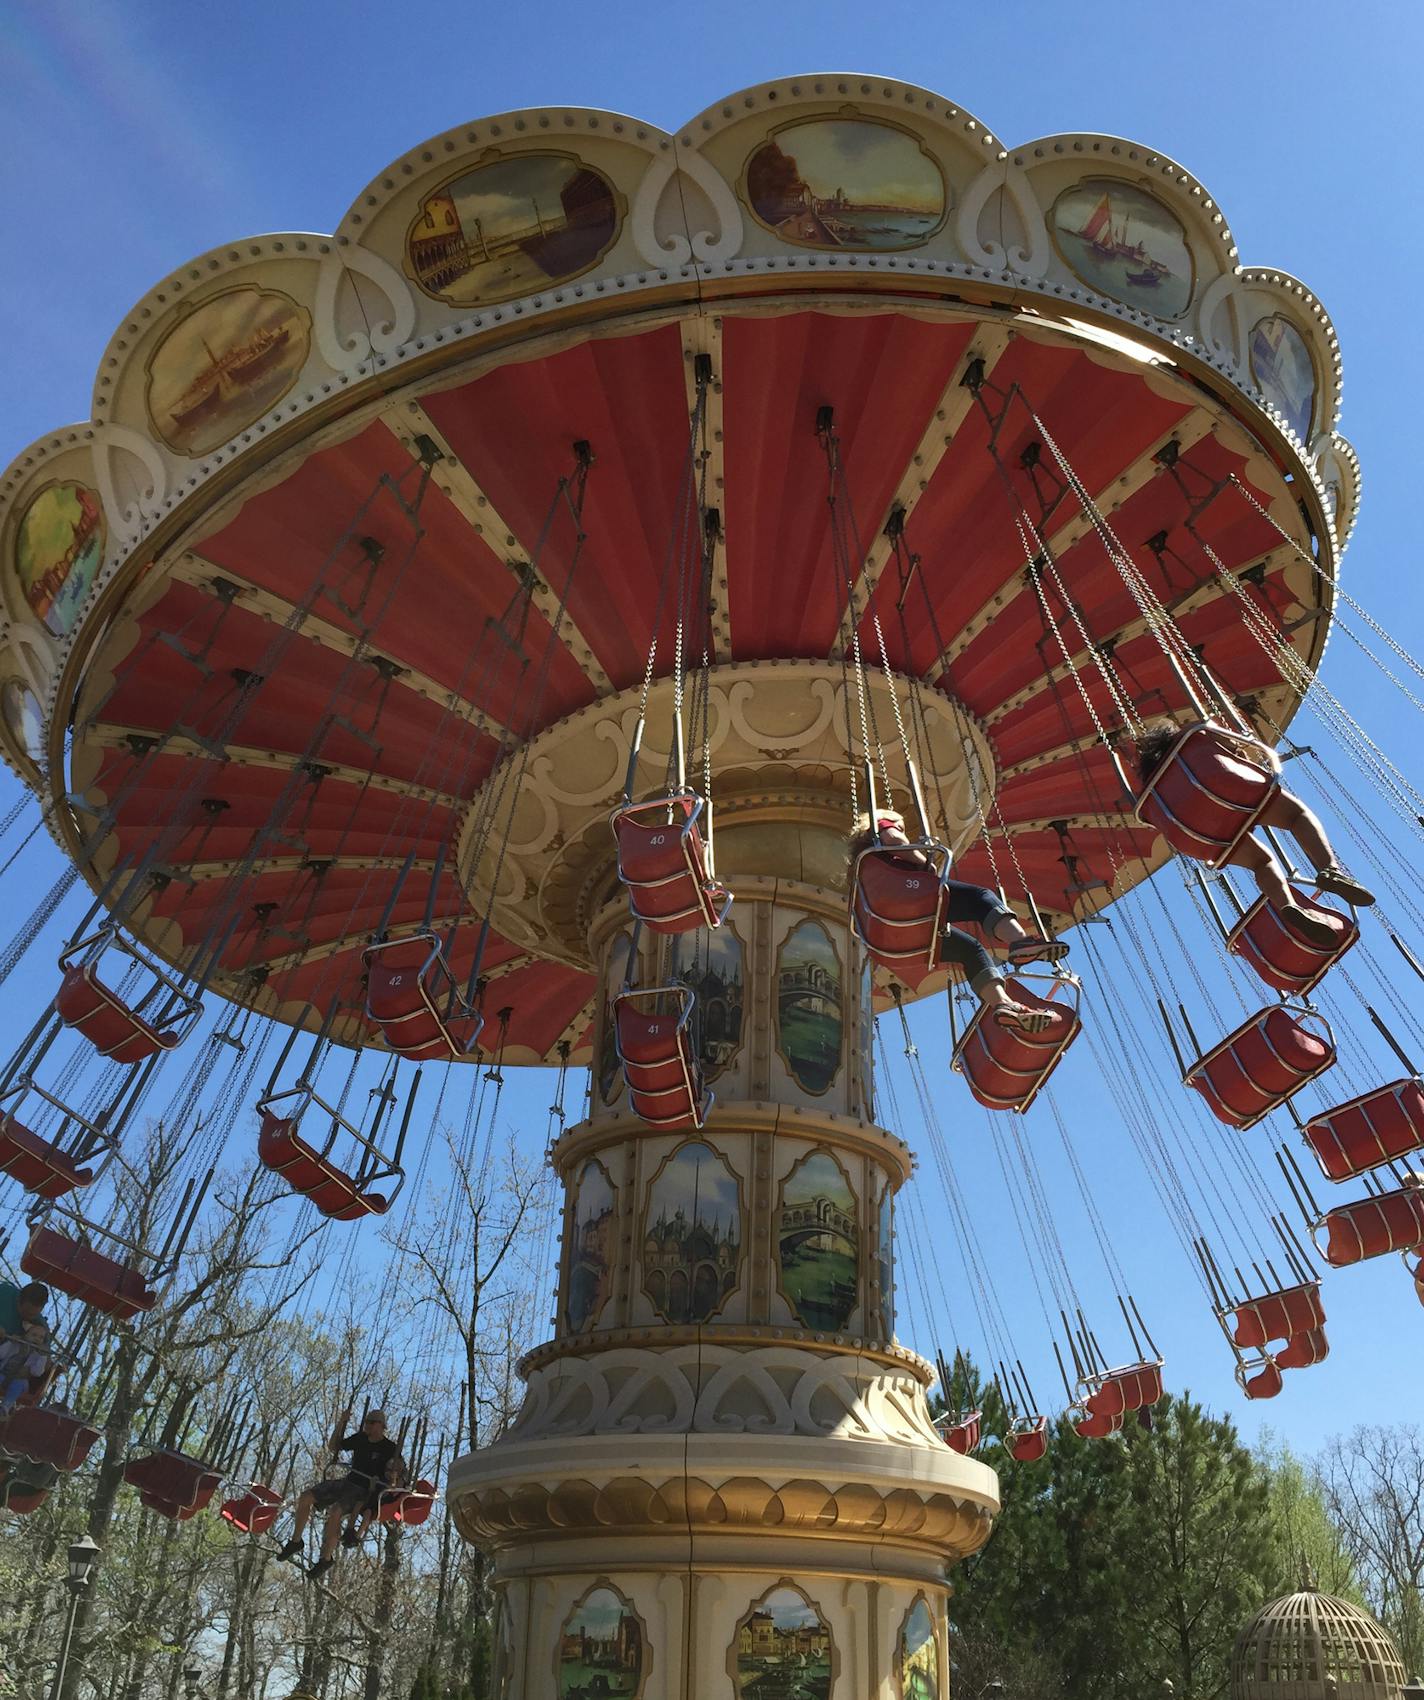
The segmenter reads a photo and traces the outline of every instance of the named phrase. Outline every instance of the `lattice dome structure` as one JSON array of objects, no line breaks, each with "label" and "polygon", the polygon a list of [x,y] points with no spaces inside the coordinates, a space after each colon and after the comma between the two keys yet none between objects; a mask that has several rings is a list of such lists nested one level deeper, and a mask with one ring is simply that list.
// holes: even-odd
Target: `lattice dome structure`
[{"label": "lattice dome structure", "polygon": [[1401,1700],[1406,1676],[1399,1653],[1389,1636],[1368,1612],[1348,1601],[1308,1587],[1267,1604],[1245,1625],[1232,1651],[1231,1700]]}]

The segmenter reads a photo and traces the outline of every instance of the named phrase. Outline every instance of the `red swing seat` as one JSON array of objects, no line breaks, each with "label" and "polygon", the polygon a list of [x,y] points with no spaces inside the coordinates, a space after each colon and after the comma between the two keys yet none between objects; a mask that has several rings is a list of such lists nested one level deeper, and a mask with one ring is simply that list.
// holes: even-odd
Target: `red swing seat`
[{"label": "red swing seat", "polygon": [[50,1466],[63,1473],[69,1474],[83,1465],[100,1432],[69,1412],[40,1405],[19,1405],[0,1421],[0,1453],[29,1460],[33,1464]]},{"label": "red swing seat", "polygon": [[937,1425],[941,1438],[949,1448],[963,1455],[971,1454],[979,1445],[982,1435],[982,1411],[976,1410],[961,1414],[958,1419],[952,1422],[942,1418]]},{"label": "red swing seat", "polygon": [[[857,855],[851,878],[850,922],[853,931],[875,963],[892,968],[909,961],[931,972],[936,966],[944,923],[945,887],[951,863],[950,850],[935,842],[927,840],[909,846],[869,846]],[[918,851],[927,859],[927,865],[911,859],[911,852]]]},{"label": "red swing seat", "polygon": [[1048,1419],[1042,1415],[1017,1419],[1012,1425],[1004,1443],[1011,1456],[1016,1462],[1025,1463],[1037,1462],[1046,1455],[1048,1444]]},{"label": "red swing seat", "polygon": [[[1236,753],[1235,736],[1215,722],[1198,722],[1185,727],[1138,794],[1135,811],[1140,822],[1159,833],[1174,851],[1212,866],[1223,864],[1255,826],[1279,790],[1279,777]],[[1267,746],[1247,737],[1244,742],[1255,745],[1268,757]]]},{"label": "red swing seat", "polygon": [[265,1534],[272,1528],[283,1506],[283,1497],[265,1485],[254,1483],[247,1485],[239,1494],[224,1501],[220,1508],[219,1516],[239,1532],[257,1535]]},{"label": "red swing seat", "polygon": [[1305,941],[1289,928],[1277,909],[1262,895],[1250,906],[1227,934],[1227,948],[1248,964],[1266,984],[1284,995],[1306,996],[1360,939],[1359,927],[1354,918],[1292,887],[1293,900],[1305,911],[1332,927],[1336,942],[1326,949]]},{"label": "red swing seat", "polygon": [[105,1255],[86,1241],[74,1240],[58,1230],[42,1224],[35,1226],[20,1260],[21,1271],[118,1320],[127,1320],[154,1307],[159,1295],[148,1284],[142,1272]]},{"label": "red swing seat", "polygon": [[1305,1129],[1305,1137],[1326,1177],[1340,1182],[1424,1147],[1424,1084],[1411,1076],[1374,1089],[1312,1118]]},{"label": "red swing seat", "polygon": [[364,1189],[363,1184],[331,1163],[327,1157],[299,1135],[300,1113],[283,1117],[265,1103],[258,1105],[261,1121],[258,1142],[258,1158],[265,1167],[281,1176],[293,1190],[309,1198],[321,1214],[333,1220],[351,1221],[386,1212],[394,1197]]},{"label": "red swing seat", "polygon": [[483,1017],[465,999],[447,961],[441,940],[430,931],[399,939],[373,943],[362,952],[367,974],[366,1015],[380,1030],[388,1049],[407,1058],[453,1060],[465,1057],[474,1049],[483,1027]]},{"label": "red swing seat", "polygon": [[[973,1097],[987,1108],[1025,1113],[1081,1030],[1077,982],[1065,977],[1025,976],[1006,979],[1005,988],[1016,1002],[1028,1008],[1047,1010],[1053,1018],[1049,1026],[1035,1035],[1000,1024],[984,1004],[979,1006],[953,1051],[952,1068],[963,1074]],[[1049,981],[1048,995],[1040,997],[1026,984],[1030,978]]]},{"label": "red swing seat", "polygon": [[[673,986],[643,990],[623,990],[614,1001],[615,1045],[628,1088],[631,1109],[649,1126],[662,1128],[703,1127],[714,1094],[704,1090],[690,1026],[696,998],[687,987]],[[679,1002],[679,1012],[675,1015],[659,1012],[655,1001],[666,998]],[[652,1009],[638,1007],[652,1001]]]},{"label": "red swing seat", "polygon": [[[1393,1251],[1414,1251],[1424,1247],[1424,1186],[1406,1186],[1394,1191],[1372,1195],[1328,1211],[1312,1231],[1312,1237],[1328,1264],[1342,1268]],[[1323,1231],[1327,1234],[1326,1244],[1321,1248],[1318,1235]]]},{"label": "red swing seat", "polygon": [[698,826],[705,802],[695,792],[683,791],[672,796],[623,805],[613,811],[609,819],[616,842],[619,879],[627,888],[631,914],[653,933],[676,934],[705,926],[714,929],[724,920],[733,898],[707,871],[705,846]]},{"label": "red swing seat", "polygon": [[167,1448],[159,1448],[146,1457],[126,1462],[122,1473],[124,1481],[138,1490],[141,1503],[147,1508],[173,1521],[186,1521],[205,1509],[214,1496],[221,1479],[220,1474],[203,1461]]},{"label": "red swing seat", "polygon": [[[89,937],[76,942],[58,959],[63,976],[54,1007],[61,1020],[87,1037],[101,1055],[121,1063],[134,1064],[177,1047],[202,1014],[202,1003],[183,992],[180,981],[122,938],[116,927],[110,924]],[[155,981],[154,990],[169,993],[169,1009],[157,1022],[151,1021],[122,999],[98,977],[99,960],[110,947],[145,969]]]},{"label": "red swing seat", "polygon": [[1154,1405],[1163,1397],[1162,1366],[1160,1362],[1146,1362],[1117,1369],[1100,1376],[1087,1377],[1080,1385],[1080,1391],[1087,1391],[1082,1405],[1090,1416],[1121,1418],[1134,1411]]},{"label": "red swing seat", "polygon": [[16,1515],[25,1516],[33,1513],[47,1500],[50,1488],[29,1489],[23,1488],[10,1490],[4,1484],[0,1484],[0,1507]]},{"label": "red swing seat", "polygon": [[1070,1420],[1075,1432],[1083,1439],[1097,1439],[1106,1438],[1121,1431],[1124,1424],[1123,1414],[1111,1415],[1090,1413]]},{"label": "red swing seat", "polygon": [[431,1514],[437,1491],[434,1484],[421,1477],[412,1487],[383,1489],[378,1499],[377,1522],[385,1524],[397,1524],[407,1527],[416,1527],[424,1523]]},{"label": "red swing seat", "polygon": [[1267,1355],[1262,1357],[1258,1366],[1239,1361],[1236,1373],[1236,1380],[1248,1400],[1263,1400],[1277,1397],[1283,1389],[1284,1378],[1274,1359]]},{"label": "red swing seat", "polygon": [[[1191,1064],[1184,1075],[1184,1083],[1199,1092],[1218,1119],[1239,1129],[1248,1129],[1285,1102],[1307,1084],[1335,1064],[1336,1053],[1329,1024],[1314,1010],[1281,1004],[1261,1010]],[[1304,1022],[1314,1019],[1324,1028],[1324,1037],[1310,1031]]]},{"label": "red swing seat", "polygon": [[1324,1328],[1316,1327],[1292,1335],[1283,1348],[1274,1354],[1277,1365],[1282,1369],[1305,1369],[1324,1361],[1330,1351]]},{"label": "red swing seat", "polygon": [[1410,1265],[1408,1255],[1404,1254],[1404,1261],[1413,1281],[1416,1294],[1421,1304],[1424,1305],[1424,1255],[1420,1256],[1414,1265]]},{"label": "red swing seat", "polygon": [[96,1168],[82,1166],[52,1143],[23,1126],[9,1113],[0,1122],[0,1172],[16,1179],[23,1188],[38,1197],[53,1200],[90,1184],[96,1176]]},{"label": "red swing seat", "polygon": [[1231,1338],[1236,1346],[1247,1349],[1260,1349],[1273,1340],[1286,1340],[1323,1326],[1326,1319],[1318,1282],[1308,1282],[1246,1301],[1223,1314],[1223,1320],[1232,1317]]}]

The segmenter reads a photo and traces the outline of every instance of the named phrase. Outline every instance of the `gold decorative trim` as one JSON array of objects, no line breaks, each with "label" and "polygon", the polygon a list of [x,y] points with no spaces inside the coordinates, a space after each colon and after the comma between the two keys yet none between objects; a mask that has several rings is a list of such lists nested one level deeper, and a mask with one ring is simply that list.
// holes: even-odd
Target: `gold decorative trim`
[{"label": "gold decorative trim", "polygon": [[868,1483],[847,1482],[835,1489],[801,1477],[775,1487],[755,1476],[732,1477],[716,1487],[699,1477],[679,1475],[657,1484],[641,1476],[618,1477],[601,1484],[577,1477],[551,1485],[529,1480],[515,1487],[454,1488],[449,1495],[459,1529],[466,1539],[500,1545],[561,1538],[586,1539],[600,1535],[721,1535],[889,1543],[954,1561],[970,1556],[988,1540],[993,1518],[986,1509],[939,1491],[922,1494],[905,1487],[883,1491]]},{"label": "gold decorative trim", "polygon": [[530,1350],[515,1365],[522,1378],[563,1357],[582,1357],[631,1344],[659,1350],[699,1343],[709,1346],[792,1347],[829,1356],[844,1354],[906,1372],[929,1388],[938,1378],[934,1366],[908,1348],[858,1335],[817,1333],[797,1326],[748,1326],[743,1323],[719,1323],[715,1321],[699,1326],[661,1324],[585,1331],[577,1336],[562,1336]]},{"label": "gold decorative trim", "polygon": [[653,1663],[653,1650],[646,1623],[631,1601],[606,1575],[600,1574],[584,1591],[569,1609],[561,1624],[553,1649],[554,1694],[559,1694],[562,1671],[562,1641],[573,1618],[595,1592],[602,1589],[614,1595],[638,1625],[640,1640],[640,1654],[638,1683],[636,1689],[626,1696],[626,1700],[642,1700]]},{"label": "gold decorative trim", "polygon": [[789,1578],[782,1576],[751,1601],[746,1612],[735,1626],[727,1654],[727,1669],[733,1685],[733,1693],[739,1697],[746,1693],[738,1668],[740,1661],[739,1643],[744,1629],[769,1597],[777,1592],[786,1591],[798,1596],[809,1610],[815,1613],[819,1627],[826,1635],[830,1669],[827,1693],[834,1693],[840,1669],[839,1649],[822,1606],[811,1598],[801,1587]]},{"label": "gold decorative trim", "polygon": [[[745,1200],[743,1177],[739,1175],[728,1154],[700,1132],[683,1139],[664,1156],[646,1186],[636,1229],[637,1239],[632,1249],[638,1262],[640,1291],[669,1327],[685,1326],[671,1321],[664,1306],[655,1299],[649,1289],[645,1253],[649,1235],[654,1190],[664,1172],[682,1152],[693,1146],[703,1146],[721,1163],[736,1189],[738,1238],[733,1285],[721,1293],[714,1308],[701,1321],[691,1321],[686,1325],[697,1331],[716,1318],[728,1303],[742,1288],[748,1255],[748,1214]],[[689,1279],[689,1308],[693,1283]]]}]

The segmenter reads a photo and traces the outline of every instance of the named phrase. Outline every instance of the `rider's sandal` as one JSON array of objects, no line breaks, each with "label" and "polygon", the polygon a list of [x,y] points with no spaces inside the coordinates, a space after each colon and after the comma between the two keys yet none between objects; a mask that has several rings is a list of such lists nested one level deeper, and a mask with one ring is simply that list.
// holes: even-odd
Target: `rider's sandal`
[{"label": "rider's sandal", "polygon": [[1030,1034],[1042,1033],[1053,1021],[1053,1012],[1047,1009],[1030,1008],[1016,1004],[1002,1004],[994,1008],[993,1017],[997,1024],[1006,1028]]},{"label": "rider's sandal", "polygon": [[1068,954],[1070,947],[1067,941],[1034,936],[1028,936],[1014,941],[1008,946],[1007,959],[1010,965],[1020,966],[1040,961],[1052,964],[1060,961]]},{"label": "rider's sandal", "polygon": [[1315,883],[1319,890],[1341,898],[1353,907],[1370,907],[1376,902],[1374,894],[1351,876],[1336,863],[1332,863],[1317,874]]}]

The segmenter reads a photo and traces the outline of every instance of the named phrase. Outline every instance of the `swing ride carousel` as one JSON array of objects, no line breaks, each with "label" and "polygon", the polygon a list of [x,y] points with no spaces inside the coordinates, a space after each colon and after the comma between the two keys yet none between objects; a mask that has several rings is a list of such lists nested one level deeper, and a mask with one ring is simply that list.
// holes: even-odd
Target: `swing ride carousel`
[{"label": "swing ride carousel", "polygon": [[[413,1093],[421,1070],[473,1082],[476,1064],[589,1070],[588,1112],[549,1147],[565,1196],[554,1335],[526,1356],[526,1401],[503,1437],[453,1464],[443,1485],[460,1529],[494,1553],[502,1694],[624,1694],[939,1695],[948,1681],[948,1569],[986,1541],[998,1499],[980,1410],[959,1407],[954,1371],[897,1343],[893,1207],[914,1158],[874,1098],[875,1019],[932,996],[949,1002],[956,1079],[914,1078],[926,1146],[1007,1423],[991,1455],[1009,1470],[1043,1457],[1052,1422],[997,1307],[950,1151],[960,1131],[1058,1113],[1048,1077],[1080,1045],[1143,1155],[1247,1397],[1269,1397],[1325,1354],[1324,1268],[1402,1251],[1423,1297],[1424,1199],[1403,1161],[1424,1142],[1424,1107],[1391,979],[1418,970],[1409,869],[1356,820],[1362,796],[1409,823],[1415,793],[1313,674],[1337,617],[1336,572],[1357,505],[1357,462],[1335,427],[1341,367],[1328,316],[1303,284],[1242,265],[1221,210],[1186,170],[1137,143],[1080,133],[1009,147],[938,94],[858,75],[768,83],[717,103],[678,132],[583,108],[518,111],[432,138],[375,178],[330,237],[289,233],[233,243],[173,271],[122,322],[99,366],[91,420],[39,440],[0,479],[4,750],[94,899],[56,974],[57,996],[3,1074],[0,1166],[33,1196],[22,1269],[105,1315],[138,1321],[176,1280],[199,1187],[156,1253],[105,1217],[105,1160],[206,1005],[214,1049],[276,1030],[272,1053],[228,1139],[350,1236],[391,1210],[429,1124]],[[1345,781],[1312,749],[1290,777],[1346,803],[1351,852],[1382,857],[1392,912],[1361,917],[1302,882],[1312,941],[1218,868],[1278,786],[1209,728],[1275,748],[1304,700],[1366,779]],[[1048,1201],[1018,1147],[1025,1213],[1057,1315],[1069,1423],[1103,1442],[1162,1395],[1164,1362],[1110,1250],[1117,1313],[1089,1320],[1062,1259]],[[990,1021],[937,954],[945,870],[1002,892],[1036,936],[1069,936],[1072,966],[1014,965],[1013,996],[1045,1019],[1034,1033]],[[1128,1048],[1094,1015],[1134,973],[1167,1025]],[[897,809],[923,863],[846,850],[858,815]],[[1190,941],[1146,907],[1173,852],[1202,932]],[[1143,792],[1132,742],[1161,716],[1183,731]],[[358,1117],[340,1088],[361,1049],[385,1058],[381,1089]],[[1214,959],[1245,1019],[1193,967],[1192,952]],[[271,1526],[274,1495],[265,1493],[229,1519]],[[187,1515],[196,1496],[163,1480],[147,1490]],[[1216,1167],[1237,1179],[1229,1208],[1210,1209]],[[1157,1090],[1158,1052],[1196,1093]],[[13,1419],[44,1428],[43,1391]]]}]

